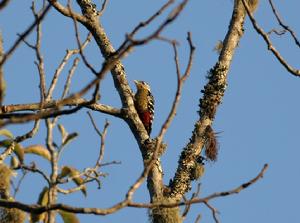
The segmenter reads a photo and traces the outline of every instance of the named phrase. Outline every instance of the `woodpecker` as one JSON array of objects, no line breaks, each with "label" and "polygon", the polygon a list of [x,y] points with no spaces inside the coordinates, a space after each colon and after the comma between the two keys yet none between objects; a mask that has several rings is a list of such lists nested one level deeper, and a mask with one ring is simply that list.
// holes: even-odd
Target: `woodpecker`
[{"label": "woodpecker", "polygon": [[134,96],[134,104],[138,114],[145,128],[148,133],[148,135],[150,135],[152,128],[152,124],[154,117],[154,98],[152,94],[151,93],[150,86],[146,83],[147,82],[134,80],[134,82],[137,88],[137,92]]}]

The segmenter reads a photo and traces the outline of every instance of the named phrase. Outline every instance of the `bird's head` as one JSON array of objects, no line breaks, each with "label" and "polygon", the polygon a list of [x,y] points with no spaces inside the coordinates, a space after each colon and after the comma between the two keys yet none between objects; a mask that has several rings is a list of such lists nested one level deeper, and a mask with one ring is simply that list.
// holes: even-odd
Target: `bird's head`
[{"label": "bird's head", "polygon": [[142,81],[134,80],[134,82],[137,88],[137,90],[146,90],[150,91],[150,87],[146,82]]}]

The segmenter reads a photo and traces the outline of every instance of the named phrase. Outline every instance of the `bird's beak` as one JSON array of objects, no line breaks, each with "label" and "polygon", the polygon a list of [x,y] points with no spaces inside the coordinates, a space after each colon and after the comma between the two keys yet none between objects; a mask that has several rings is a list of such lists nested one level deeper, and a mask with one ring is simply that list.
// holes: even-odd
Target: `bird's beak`
[{"label": "bird's beak", "polygon": [[138,86],[139,82],[140,81],[134,80],[135,85]]}]

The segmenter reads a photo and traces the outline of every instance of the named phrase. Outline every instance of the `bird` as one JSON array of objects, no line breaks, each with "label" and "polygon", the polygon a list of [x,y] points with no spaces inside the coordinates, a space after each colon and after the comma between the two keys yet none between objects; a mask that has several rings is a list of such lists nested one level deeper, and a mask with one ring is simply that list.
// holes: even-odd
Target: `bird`
[{"label": "bird", "polygon": [[150,86],[144,81],[142,81],[134,80],[137,90],[134,96],[134,105],[139,117],[143,124],[149,136],[151,132],[152,128],[152,124],[154,117],[154,98],[151,92]]}]

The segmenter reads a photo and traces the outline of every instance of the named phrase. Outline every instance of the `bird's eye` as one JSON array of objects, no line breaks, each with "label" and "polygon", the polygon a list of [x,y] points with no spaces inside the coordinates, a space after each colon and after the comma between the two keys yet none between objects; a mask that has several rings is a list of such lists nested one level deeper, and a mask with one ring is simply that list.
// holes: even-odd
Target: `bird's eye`
[{"label": "bird's eye", "polygon": [[146,84],[144,81],[140,82],[144,85]]}]

